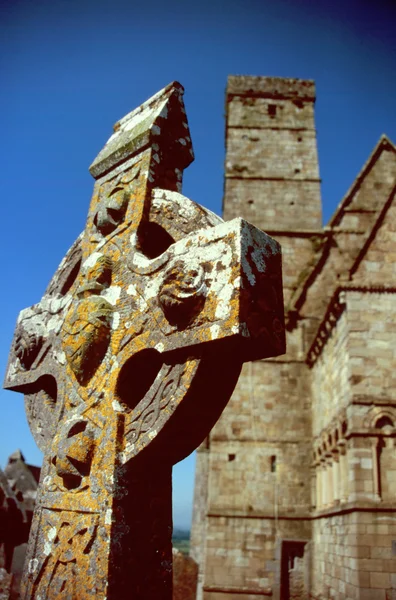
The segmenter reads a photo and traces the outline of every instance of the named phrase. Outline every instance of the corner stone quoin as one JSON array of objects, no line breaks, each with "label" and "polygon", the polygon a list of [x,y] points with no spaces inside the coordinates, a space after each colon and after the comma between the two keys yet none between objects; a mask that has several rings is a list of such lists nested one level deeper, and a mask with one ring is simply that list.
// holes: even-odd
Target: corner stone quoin
[{"label": "corner stone quoin", "polygon": [[280,246],[276,241],[241,218],[226,222],[181,194],[182,172],[194,159],[181,86],[175,81],[116,123],[114,132],[89,169],[96,180],[85,229],[67,253],[39,303],[20,312],[9,359],[4,387],[25,394],[26,413],[34,438],[45,455],[29,543],[20,598],[81,600],[131,597],[135,600],[172,599],[172,553],[171,466],[192,452],[206,437],[223,410],[235,386],[243,362],[283,354],[285,345]]}]

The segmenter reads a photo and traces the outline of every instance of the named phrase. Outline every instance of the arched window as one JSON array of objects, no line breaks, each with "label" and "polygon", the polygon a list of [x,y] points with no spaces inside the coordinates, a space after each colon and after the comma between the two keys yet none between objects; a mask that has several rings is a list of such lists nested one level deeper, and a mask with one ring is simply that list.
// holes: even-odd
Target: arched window
[{"label": "arched window", "polygon": [[387,426],[394,427],[394,425],[390,417],[385,415],[382,415],[376,422],[375,427],[379,429],[382,429],[386,427]]},{"label": "arched window", "polygon": [[390,435],[390,429],[393,429],[394,425],[392,418],[387,415],[381,415],[375,423],[375,428],[382,430],[383,434],[379,436],[377,447],[378,489],[379,495],[382,500],[393,502],[396,495],[396,470],[395,449],[394,440]]}]

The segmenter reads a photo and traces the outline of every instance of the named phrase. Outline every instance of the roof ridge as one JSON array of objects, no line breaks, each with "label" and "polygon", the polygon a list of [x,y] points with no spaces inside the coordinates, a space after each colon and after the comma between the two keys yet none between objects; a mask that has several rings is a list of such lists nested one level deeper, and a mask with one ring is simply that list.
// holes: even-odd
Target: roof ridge
[{"label": "roof ridge", "polygon": [[[368,173],[374,163],[385,149],[390,149],[396,153],[396,145],[383,133],[348,191],[339,204],[333,216],[328,225],[323,228],[324,234],[327,234],[327,238],[322,247],[321,251],[307,273],[294,292],[291,299],[288,309],[288,313],[296,313],[304,302],[311,285],[316,278],[316,274],[322,269],[328,257],[324,256],[325,252],[329,253],[333,237],[340,233],[336,227],[346,207],[352,199],[357,188]],[[375,228],[379,218],[389,201],[389,196],[380,210],[375,211],[377,214],[373,223],[367,232],[368,239]],[[356,257],[348,270],[348,274],[355,264],[358,257]],[[366,239],[362,247],[366,246]]]},{"label": "roof ridge", "polygon": [[357,187],[366,176],[374,163],[375,163],[379,156],[384,150],[389,149],[393,150],[396,154],[396,147],[395,145],[386,134],[382,134],[358,174],[338,205],[327,226],[328,227],[332,227],[336,226],[341,217],[344,210],[351,201]]},{"label": "roof ridge", "polygon": [[378,213],[374,223],[369,234],[349,271],[350,280],[356,272],[365,255],[366,255],[372,242],[375,238],[377,233],[383,222],[396,195],[396,184],[391,191],[388,198],[384,204],[382,208]]}]

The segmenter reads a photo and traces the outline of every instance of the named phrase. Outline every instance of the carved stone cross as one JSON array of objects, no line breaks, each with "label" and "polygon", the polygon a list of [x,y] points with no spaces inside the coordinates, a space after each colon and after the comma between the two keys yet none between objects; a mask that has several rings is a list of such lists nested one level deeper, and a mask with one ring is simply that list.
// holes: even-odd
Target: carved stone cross
[{"label": "carved stone cross", "polygon": [[203,440],[220,415],[235,386],[243,361],[278,355],[285,351],[280,247],[273,239],[240,218],[227,223],[180,194],[183,169],[194,159],[182,97],[184,88],[174,82],[117,123],[112,136],[89,169],[96,180],[86,227],[60,265],[40,303],[20,312],[4,387],[25,393],[26,412],[35,440],[45,455],[22,585],[22,598],[75,600],[96,599],[170,600],[172,594],[171,503],[171,466],[192,452]]}]

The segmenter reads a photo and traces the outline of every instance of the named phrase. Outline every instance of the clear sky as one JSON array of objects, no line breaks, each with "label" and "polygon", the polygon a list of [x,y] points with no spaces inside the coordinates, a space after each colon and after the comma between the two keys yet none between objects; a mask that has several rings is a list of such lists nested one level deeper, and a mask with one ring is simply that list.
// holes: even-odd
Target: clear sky
[{"label": "clear sky", "polygon": [[[17,314],[21,309],[38,301],[69,246],[83,229],[94,183],[87,168],[111,134],[113,123],[171,81],[178,80],[185,86],[185,100],[196,159],[185,173],[183,194],[220,214],[223,185],[224,137],[224,91],[228,74],[267,75],[316,79],[317,91],[316,118],[325,223],[352,182],[383,132],[396,142],[396,0],[202,0],[198,2],[175,0],[142,2],[119,0],[3,0],[0,27],[0,118],[2,131],[0,194],[3,207],[0,354],[0,370],[4,373]],[[0,465],[4,466],[8,455],[19,446],[29,462],[40,465],[41,457],[26,424],[22,396],[1,390]],[[174,469],[174,525],[187,527],[190,522],[195,457],[190,457]]]}]

